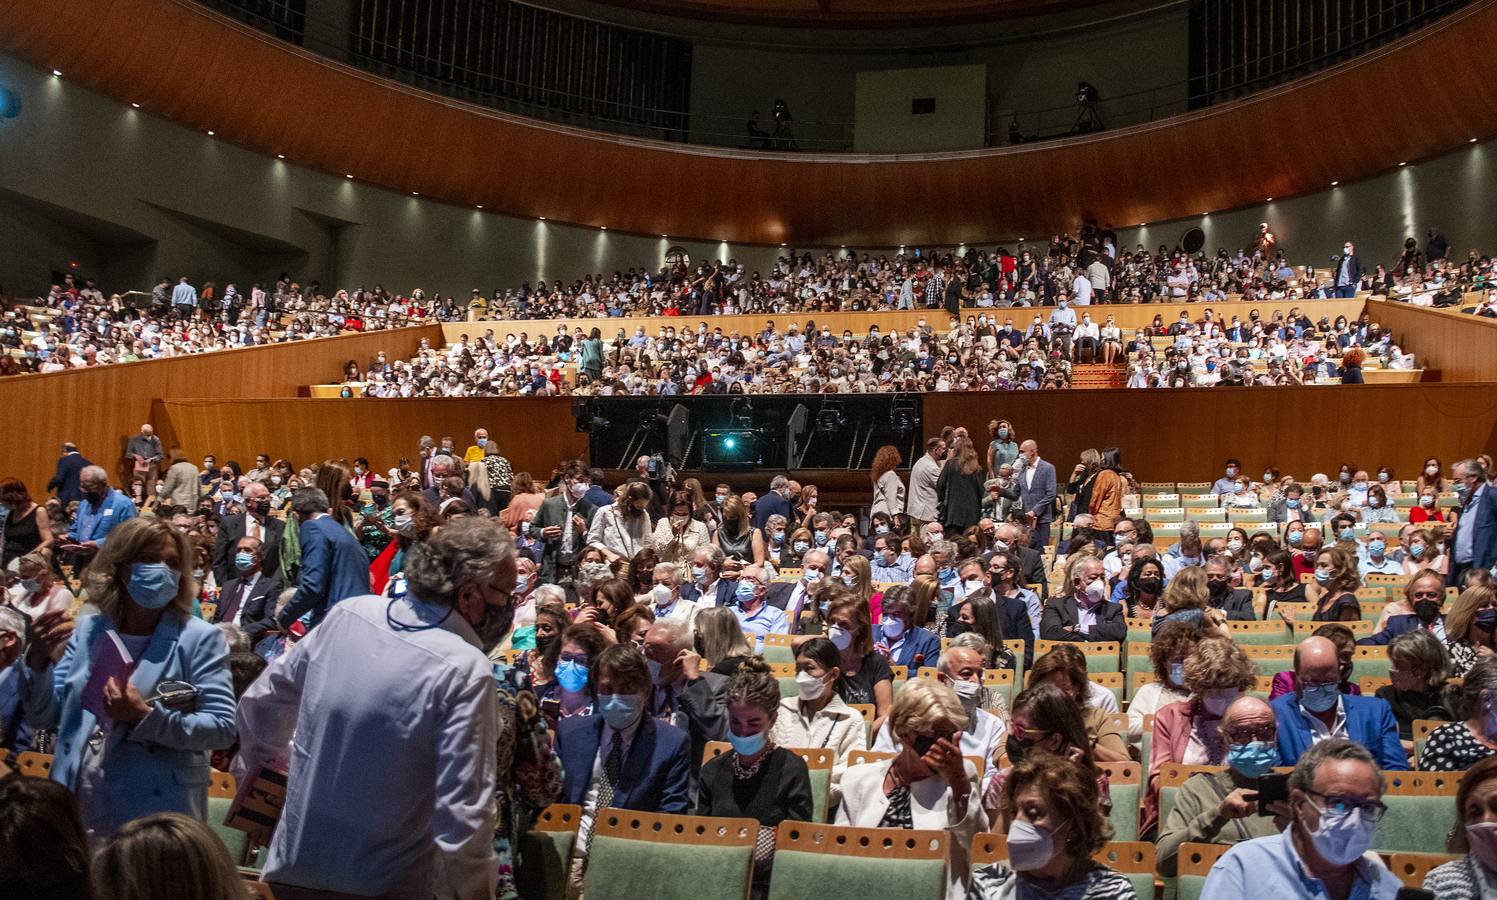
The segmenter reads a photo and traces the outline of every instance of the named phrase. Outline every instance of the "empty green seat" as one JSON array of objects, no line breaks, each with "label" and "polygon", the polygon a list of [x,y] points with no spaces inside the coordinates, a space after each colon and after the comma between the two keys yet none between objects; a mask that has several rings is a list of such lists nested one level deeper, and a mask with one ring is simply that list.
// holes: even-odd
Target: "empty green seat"
[{"label": "empty green seat", "polygon": [[[811,896],[820,900],[867,900],[874,897],[897,897],[901,900],[942,900],[946,893],[946,860],[948,835],[938,831],[846,827],[802,822],[784,822],[779,826],[769,892],[769,900],[802,900]],[[700,873],[693,873],[693,879],[701,883]]]},{"label": "empty green seat", "polygon": [[752,854],[759,826],[754,820],[643,813],[609,808],[598,815],[590,848],[584,889],[587,900],[639,900],[645,896],[657,900],[741,900],[748,892]]}]

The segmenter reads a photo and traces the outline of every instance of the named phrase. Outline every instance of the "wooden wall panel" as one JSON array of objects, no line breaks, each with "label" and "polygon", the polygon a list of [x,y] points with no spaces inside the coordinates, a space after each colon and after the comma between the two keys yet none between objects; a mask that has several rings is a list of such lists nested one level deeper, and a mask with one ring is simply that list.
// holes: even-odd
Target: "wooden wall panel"
[{"label": "wooden wall panel", "polygon": [[1271,388],[1217,388],[1209,390],[1103,390],[1010,393],[1001,395],[932,394],[925,397],[924,425],[927,436],[938,433],[945,424],[965,426],[986,447],[988,422],[994,418],[1010,419],[1019,435],[1036,439],[1041,456],[1055,465],[1061,478],[1067,477],[1083,449],[1119,446],[1127,467],[1143,480],[1215,480],[1226,458],[1241,458],[1246,472],[1256,478],[1270,465],[1305,479],[1316,472],[1333,472],[1345,460],[1364,467],[1393,466],[1399,477],[1413,478],[1431,454],[1449,462],[1483,452],[1497,452],[1497,383],[1476,384],[1421,384]]},{"label": "wooden wall panel", "polygon": [[165,400],[157,405],[194,459],[206,452],[216,453],[220,461],[231,458],[250,463],[259,452],[289,459],[299,467],[330,458],[367,457],[377,472],[396,465],[401,457],[416,458],[421,435],[452,436],[459,451],[471,444],[475,428],[486,427],[516,471],[528,471],[544,482],[560,460],[587,456],[587,435],[576,432],[568,398],[513,398],[509,399],[345,400],[292,399],[215,401]]},{"label": "wooden wall panel", "polygon": [[[126,438],[151,419],[153,399],[167,397],[236,399],[246,397],[297,397],[308,383],[337,380],[343,364],[351,358],[365,366],[381,349],[396,357],[413,353],[423,336],[438,344],[441,330],[432,325],[101,367],[0,379],[0,409],[7,411],[7,426],[0,429],[0,477],[14,475],[23,479],[34,495],[39,495],[53,472],[61,443],[71,439],[87,458],[117,473]],[[162,423],[154,423],[168,448],[173,437]]]},{"label": "wooden wall panel", "polygon": [[1403,346],[1415,350],[1419,366],[1440,369],[1443,381],[1497,381],[1497,320],[1464,314],[1456,311],[1419,307],[1396,301],[1376,300],[1369,303],[1368,310],[1374,321],[1392,328],[1396,338],[1410,341]]},{"label": "wooden wall panel", "polygon": [[[1429,454],[1451,461],[1481,452],[1497,452],[1497,383],[1157,391],[1088,391],[926,395],[925,432],[935,435],[944,424],[964,425],[986,445],[986,422],[995,417],[1010,419],[1021,437],[1036,439],[1042,455],[1066,476],[1084,448],[1118,445],[1129,468],[1143,480],[1214,480],[1227,456],[1237,456],[1254,476],[1270,464],[1304,478],[1349,460],[1363,466],[1393,465],[1400,476],[1413,476]],[[365,455],[381,470],[395,464],[400,456],[414,456],[420,435],[452,435],[460,448],[466,447],[474,427],[486,426],[516,468],[544,478],[560,459],[586,456],[586,436],[575,431],[568,398],[519,399],[162,401],[162,416],[193,455],[209,452],[243,461],[262,451],[303,464],[327,458]],[[712,482],[725,479],[746,490],[768,479],[763,472],[705,476]],[[860,476],[844,474],[835,480],[861,490]]]},{"label": "wooden wall panel", "polygon": [[[316,57],[185,0],[10,0],[0,5],[0,47],[44,70],[59,66],[70,81],[267,154],[282,153],[299,164],[452,203],[650,235],[669,234],[738,243],[875,246],[986,241],[1067,230],[1085,216],[1119,226],[1202,214],[1318,190],[1442,152],[1497,131],[1497,84],[1490,55],[1471,51],[1497,42],[1497,0],[1481,0],[1396,43],[1249,98],[1153,123],[1051,142],[939,155],[882,156],[774,154],[692,146],[595,133],[519,117],[428,94]],[[347,135],[379,135],[379,140],[348,140]]]},{"label": "wooden wall panel", "polygon": [[[606,341],[620,328],[630,335],[641,324],[652,337],[661,326],[695,330],[699,323],[705,323],[709,329],[722,328],[724,333],[757,333],[771,319],[782,332],[792,322],[802,327],[811,320],[819,327],[829,327],[838,337],[845,327],[860,335],[875,321],[884,333],[913,328],[922,320],[935,329],[945,331],[949,318],[944,309],[928,310],[905,311],[802,313],[787,315],[735,315],[564,319],[552,320],[487,320],[442,324],[445,341],[455,343],[464,333],[476,339],[491,329],[500,339],[509,333],[554,334],[557,326],[580,327],[586,332],[597,326]],[[1256,310],[1265,318],[1298,307],[1308,311],[1312,318],[1346,316],[1354,319],[1366,307],[1363,299],[1251,303],[1238,301],[1222,303],[1171,303],[1098,305],[1088,308],[1095,322],[1102,325],[1110,315],[1125,332],[1148,326],[1159,315],[1166,325],[1176,321],[1183,310],[1194,320],[1199,320],[1208,308],[1219,321],[1228,322],[1234,314],[1245,321],[1251,311]],[[1013,320],[1016,328],[1026,328],[1037,314],[1047,320],[1053,308],[963,309],[962,318],[984,314]]]}]

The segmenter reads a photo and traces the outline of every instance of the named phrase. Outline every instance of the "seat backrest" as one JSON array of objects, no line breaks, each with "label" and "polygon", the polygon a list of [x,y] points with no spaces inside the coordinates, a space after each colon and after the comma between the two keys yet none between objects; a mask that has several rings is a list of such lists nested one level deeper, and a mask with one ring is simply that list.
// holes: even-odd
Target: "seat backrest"
[{"label": "seat backrest", "polygon": [[[942,900],[946,893],[946,869],[949,835],[942,831],[866,828],[788,821],[778,825],[769,900],[801,900],[810,896],[822,900],[865,900],[870,897],[898,897],[902,900]],[[652,893],[639,896],[660,896]]]},{"label": "seat backrest", "polygon": [[519,843],[518,865],[515,871],[516,887],[520,896],[542,900],[564,900],[572,852],[576,839],[582,811],[580,806],[571,804],[553,804],[540,811],[531,829],[521,836]]},{"label": "seat backrest", "polygon": [[681,816],[609,808],[598,814],[588,855],[589,863],[584,887],[588,900],[637,900],[642,897],[688,900],[742,900],[748,890],[753,850],[758,835],[759,823],[752,819]]},{"label": "seat backrest", "polygon": [[1389,810],[1378,824],[1373,848],[1382,852],[1438,853],[1444,851],[1446,837],[1456,821],[1455,797],[1463,772],[1384,772],[1385,790],[1382,800]]},{"label": "seat backrest", "polygon": [[1415,747],[1415,764],[1417,768],[1425,744],[1431,733],[1437,728],[1448,723],[1442,720],[1417,719],[1412,721],[1411,726]]},{"label": "seat backrest", "polygon": [[1076,647],[1087,659],[1088,672],[1120,672],[1119,659],[1121,647],[1120,642],[1073,642],[1046,640],[1035,640],[1034,653],[1036,658],[1043,656],[1056,646],[1064,643]]},{"label": "seat backrest", "polygon": [[[1294,641],[1298,642],[1310,636],[1327,622],[1296,620],[1293,624]],[[1356,638],[1371,636],[1374,623],[1371,621],[1344,621],[1335,623],[1347,627]]]},{"label": "seat backrest", "polygon": [[48,778],[53,760],[52,755],[31,751],[22,751],[17,756],[17,768],[20,773],[29,777]]},{"label": "seat backrest", "polygon": [[1098,767],[1107,772],[1112,804],[1109,819],[1114,831],[1114,839],[1120,841],[1134,841],[1138,837],[1139,819],[1142,804],[1140,791],[1142,776],[1142,764],[1130,761],[1097,763]]},{"label": "seat backrest", "polygon": [[1445,853],[1422,853],[1396,852],[1391,854],[1388,861],[1390,870],[1402,881],[1406,888],[1422,889],[1425,879],[1434,868],[1461,857],[1457,855]]},{"label": "seat backrest", "polygon": [[877,710],[873,704],[848,704],[850,708],[858,712],[862,715],[865,727],[865,738],[867,743],[871,744],[872,739],[871,730],[871,726]]},{"label": "seat backrest", "polygon": [[[1368,645],[1357,647],[1354,652],[1351,678],[1356,679],[1366,676],[1388,677],[1391,664],[1386,645]],[[1370,626],[1374,623],[1365,622],[1348,624],[1363,624]]]},{"label": "seat backrest", "polygon": [[1093,857],[1095,861],[1111,868],[1127,877],[1137,897],[1152,897],[1154,893],[1154,884],[1156,864],[1156,849],[1153,843],[1138,841],[1127,841],[1119,839],[1107,842]]},{"label": "seat backrest", "polygon": [[1383,687],[1392,685],[1390,677],[1372,676],[1364,676],[1358,678],[1358,684],[1363,696],[1373,696],[1377,691]]},{"label": "seat backrest", "polygon": [[[1121,705],[1123,698],[1123,690],[1124,684],[1123,673],[1115,671],[1109,672],[1088,672],[1089,681],[1109,690],[1114,695],[1114,699]],[[1126,723],[1123,731],[1126,733]]]},{"label": "seat backrest", "polygon": [[1185,843],[1180,846],[1178,853],[1178,863],[1177,900],[1198,900],[1203,890],[1206,878],[1211,868],[1219,858],[1232,848],[1228,845],[1197,843]]},{"label": "seat backrest", "polygon": [[1213,773],[1223,771],[1224,767],[1220,766],[1192,765],[1173,763],[1164,763],[1160,769],[1159,778],[1160,799],[1159,804],[1159,819],[1162,824],[1167,818],[1171,810],[1180,785],[1189,778],[1199,773]]}]

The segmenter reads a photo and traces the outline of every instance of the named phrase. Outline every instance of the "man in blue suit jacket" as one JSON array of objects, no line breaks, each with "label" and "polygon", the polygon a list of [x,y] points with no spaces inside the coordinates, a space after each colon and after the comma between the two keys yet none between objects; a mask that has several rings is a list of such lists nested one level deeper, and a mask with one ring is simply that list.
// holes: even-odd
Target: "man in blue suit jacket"
[{"label": "man in blue suit jacket", "polygon": [[70,442],[62,444],[63,453],[58,462],[54,475],[48,483],[47,487],[49,491],[55,491],[58,499],[65,506],[69,503],[83,500],[83,495],[79,477],[82,470],[92,464],[77,449],[76,445]]},{"label": "man in blue suit jacket", "polygon": [[788,489],[788,479],[781,474],[772,479],[769,492],[757,499],[754,509],[754,526],[763,530],[769,518],[773,515],[781,515],[790,518],[790,506],[788,498],[784,496]]},{"label": "man in blue suit jacket", "polygon": [[1277,722],[1277,742],[1281,765],[1292,765],[1319,739],[1340,735],[1363,746],[1371,752],[1381,770],[1407,770],[1411,768],[1401,743],[1397,721],[1389,704],[1379,698],[1340,694],[1340,665],[1336,646],[1327,638],[1311,637],[1300,643],[1294,655],[1297,691],[1279,696],[1271,703]]},{"label": "man in blue suit jacket", "polygon": [[1472,569],[1487,569],[1497,563],[1497,490],[1487,484],[1488,473],[1478,460],[1464,460],[1454,466],[1457,483],[1463,488],[1463,504],[1455,533],[1450,545],[1451,561],[1448,584],[1459,587],[1466,572]]},{"label": "man in blue suit jacket", "polygon": [[1056,474],[1054,466],[1040,458],[1035,440],[1025,440],[1020,447],[1020,467],[1015,470],[1015,478],[1018,484],[1021,512],[1025,516],[1031,530],[1031,547],[1044,548],[1049,539],[1056,495]]},{"label": "man in blue suit jacket", "polygon": [[588,806],[602,806],[598,793],[606,791],[610,758],[618,744],[617,770],[608,807],[685,815],[689,807],[690,739],[682,729],[646,715],[652,683],[644,655],[629,642],[607,648],[593,664],[599,701],[598,712],[585,716],[560,718],[556,734],[556,750],[563,766],[564,780],[560,802],[583,805],[583,827],[590,839],[591,824],[600,810]]},{"label": "man in blue suit jacket", "polygon": [[349,597],[368,594],[370,590],[368,557],[357,539],[329,514],[330,505],[326,494],[317,488],[302,488],[292,495],[292,508],[300,523],[301,567],[297,592],[277,618],[277,624],[283,631],[308,612],[313,613],[309,629],[319,623],[334,604]]}]

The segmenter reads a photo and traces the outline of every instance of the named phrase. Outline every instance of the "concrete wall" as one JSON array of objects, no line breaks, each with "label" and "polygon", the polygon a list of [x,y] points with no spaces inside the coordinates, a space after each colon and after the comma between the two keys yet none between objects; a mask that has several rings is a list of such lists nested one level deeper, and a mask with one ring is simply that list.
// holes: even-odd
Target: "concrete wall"
[{"label": "concrete wall", "polygon": [[[979,65],[987,67],[987,95],[992,109],[1029,111],[1060,107],[1042,120],[1027,116],[1020,121],[1025,132],[1067,127],[1073,119],[1076,81],[1086,79],[1102,92],[1105,110],[1109,99],[1166,85],[1156,99],[1162,109],[1183,107],[1188,61],[1188,24],[1186,7],[1179,6],[1128,20],[1045,36],[1028,36],[982,48],[883,52],[854,52],[780,50],[696,43],[693,48],[691,105],[694,136],[717,132],[734,139],[746,133],[744,122],[755,109],[765,122],[776,98],[784,98],[792,110],[797,140],[808,150],[844,150],[835,141],[851,134],[855,105],[855,80],[858,72],[938,66]],[[1106,125],[1123,124],[1142,117],[1108,116]],[[1151,102],[1147,96],[1113,105],[1133,107]]]},{"label": "concrete wall", "polygon": [[0,121],[0,285],[15,296],[44,293],[53,273],[70,269],[97,278],[104,290],[148,289],[159,273],[243,284],[289,272],[300,278],[343,287],[380,283],[393,290],[425,289],[464,296],[473,288],[513,287],[539,278],[572,280],[584,273],[660,265],[668,246],[684,245],[694,258],[737,258],[756,269],[771,266],[779,248],[730,246],[719,242],[640,236],[510,217],[411,197],[254,153],[98,95],[0,53],[0,82],[19,92],[23,104],[20,118]]},{"label": "concrete wall", "polygon": [[[859,153],[916,153],[979,149],[984,146],[986,134],[984,109],[987,67],[974,65],[858,72],[856,76],[855,151]],[[916,100],[930,100],[931,108],[917,114],[913,107]]]}]

